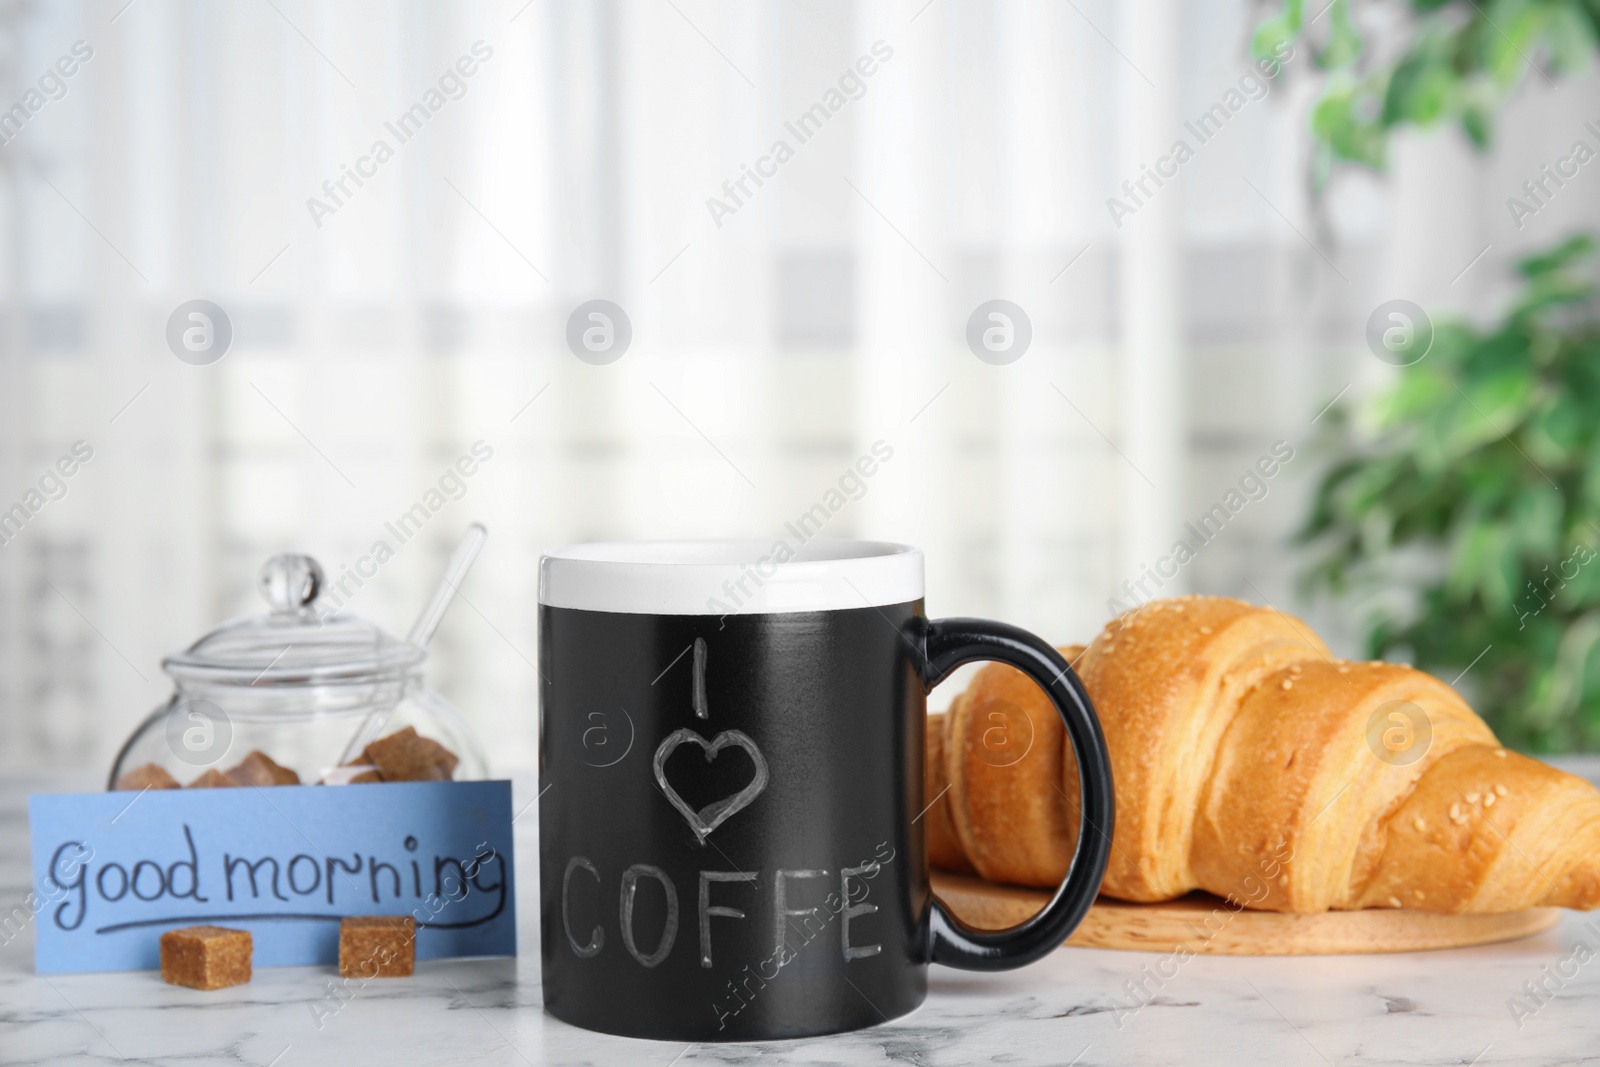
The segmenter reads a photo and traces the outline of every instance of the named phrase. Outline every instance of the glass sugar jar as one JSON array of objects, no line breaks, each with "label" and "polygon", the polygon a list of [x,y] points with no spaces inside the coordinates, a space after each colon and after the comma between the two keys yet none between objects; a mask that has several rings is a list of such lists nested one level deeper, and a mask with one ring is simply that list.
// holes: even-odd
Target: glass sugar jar
[{"label": "glass sugar jar", "polygon": [[486,776],[486,759],[470,727],[450,704],[423,684],[426,648],[396,637],[358,615],[320,613],[313,605],[325,582],[319,564],[308,556],[287,554],[272,557],[261,569],[257,587],[271,610],[225,623],[183,651],[166,657],[161,665],[176,683],[171,698],[152,712],[125,743],[112,767],[109,788],[124,789],[423,780],[478,779]]}]

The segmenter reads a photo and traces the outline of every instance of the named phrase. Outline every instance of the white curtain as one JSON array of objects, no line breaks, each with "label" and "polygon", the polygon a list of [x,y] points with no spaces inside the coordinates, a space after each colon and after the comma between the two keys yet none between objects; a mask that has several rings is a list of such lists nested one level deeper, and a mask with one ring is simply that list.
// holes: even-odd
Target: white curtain
[{"label": "white curtain", "polygon": [[[25,105],[1,150],[0,509],[12,507],[80,440],[94,455],[0,547],[0,764],[103,767],[124,735],[170,691],[158,661],[230,615],[256,611],[255,570],[275,551],[309,551],[336,581],[381,539],[397,550],[347,605],[403,634],[467,523],[486,522],[489,545],[437,639],[428,677],[483,733],[501,771],[532,763],[535,748],[536,564],[542,548],[581,539],[781,534],[880,440],[894,453],[830,519],[825,534],[913,541],[928,550],[930,612],[1002,616],[1063,642],[1091,637],[1118,598],[1278,440],[1297,457],[1159,592],[1212,591],[1295,604],[1287,536],[1302,516],[1320,408],[1348,383],[1356,395],[1382,380],[1360,337],[1367,310],[1392,295],[1479,312],[1501,294],[1507,257],[1595,214],[1594,189],[1580,186],[1519,232],[1500,202],[1595,113],[1593,87],[1528,86],[1493,160],[1474,160],[1453,132],[1401,139],[1395,180],[1343,179],[1319,212],[1304,185],[1310,57],[1300,54],[1265,99],[1250,100],[1119,228],[1106,204],[1247,73],[1251,11],[1240,1],[783,3],[679,1],[404,3],[110,1],[6,8],[0,106]],[[632,321],[632,347],[609,366],[578,360],[564,342],[568,314],[591,298],[616,301]],[[232,349],[208,367],[180,362],[164,335],[172,310],[197,297],[218,303],[233,325]],[[979,361],[963,339],[973,309],[999,297],[1027,310],[1033,346],[1005,367]],[[388,527],[442,482],[449,499],[402,545]],[[26,102],[77,41],[93,54]],[[478,442],[493,455],[465,479],[448,473]]]}]

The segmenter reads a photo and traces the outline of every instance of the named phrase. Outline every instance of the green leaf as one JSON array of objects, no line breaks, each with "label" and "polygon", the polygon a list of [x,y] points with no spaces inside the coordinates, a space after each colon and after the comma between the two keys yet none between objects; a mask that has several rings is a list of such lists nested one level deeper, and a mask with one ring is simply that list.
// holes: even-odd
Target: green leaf
[{"label": "green leaf", "polygon": [[1509,614],[1523,584],[1521,555],[1513,529],[1501,527],[1496,530],[1495,542],[1492,567],[1486,568],[1482,590],[1485,609],[1495,614]]},{"label": "green leaf", "polygon": [[1359,58],[1362,48],[1362,40],[1351,19],[1348,0],[1331,0],[1328,10],[1330,29],[1327,45],[1316,57],[1316,64],[1323,69],[1335,69],[1351,65]]},{"label": "green leaf", "polygon": [[1529,559],[1546,560],[1559,558],[1564,504],[1560,491],[1534,474],[1535,478],[1514,501],[1511,513],[1513,538],[1519,551]]},{"label": "green leaf", "polygon": [[1567,238],[1551,249],[1525,258],[1517,262],[1515,270],[1525,278],[1533,279],[1562,269],[1592,256],[1596,246],[1595,238],[1589,234],[1578,234]]},{"label": "green leaf", "polygon": [[1525,444],[1531,459],[1545,466],[1566,467],[1585,442],[1589,429],[1583,404],[1578,397],[1564,393],[1555,397],[1544,410],[1537,413],[1528,422]]},{"label": "green leaf", "polygon": [[1524,5],[1508,21],[1502,12],[1500,18],[1493,20],[1479,8],[1478,17],[1483,20],[1484,27],[1480,29],[1485,45],[1484,65],[1495,82],[1503,89],[1509,89],[1518,84],[1530,64],[1530,56],[1535,50],[1536,41],[1547,20],[1545,5]]},{"label": "green leaf", "polygon": [[1481,376],[1469,375],[1462,390],[1473,408],[1492,428],[1497,436],[1511,434],[1530,411],[1535,397],[1536,383],[1523,368],[1514,366],[1509,368],[1496,367]]},{"label": "green leaf", "polygon": [[1600,437],[1591,443],[1583,469],[1583,476],[1579,498],[1593,508],[1600,508]]},{"label": "green leaf", "polygon": [[1313,133],[1335,158],[1362,163],[1377,169],[1383,169],[1386,134],[1378,116],[1381,106],[1381,96],[1370,84],[1348,85],[1344,91],[1328,93],[1312,110],[1311,125]]},{"label": "green leaf", "polygon": [[1252,35],[1251,46],[1252,58],[1259,59],[1276,58],[1276,53],[1281,46],[1296,39],[1300,33],[1303,5],[1303,0],[1285,0],[1282,10],[1276,15],[1263,20]]},{"label": "green leaf", "polygon": [[1464,515],[1458,523],[1451,542],[1445,589],[1451,600],[1464,601],[1483,583],[1483,577],[1495,546],[1493,528],[1482,521],[1477,512]]},{"label": "green leaf", "polygon": [[1463,130],[1476,148],[1486,151],[1492,139],[1492,118],[1488,109],[1475,105],[1468,105],[1463,109],[1461,121]]},{"label": "green leaf", "polygon": [[1460,75],[1447,64],[1432,56],[1418,55],[1408,59],[1397,66],[1390,81],[1384,101],[1382,116],[1384,125],[1391,126],[1405,122],[1425,127],[1457,112],[1465,95],[1465,90]]},{"label": "green leaf", "polygon": [[1577,610],[1584,610],[1600,605],[1600,567],[1596,561],[1600,559],[1600,540],[1586,530],[1580,537],[1572,550],[1558,566],[1558,570],[1569,583],[1564,591],[1566,604]]},{"label": "green leaf", "polygon": [[1544,30],[1544,37],[1548,46],[1552,73],[1580,76],[1588,73],[1597,43],[1596,27],[1592,18],[1588,18],[1582,4],[1557,3],[1548,6],[1548,21]]},{"label": "green leaf", "polygon": [[1532,399],[1532,383],[1513,374],[1505,374],[1475,382],[1469,381],[1455,384],[1456,396],[1422,434],[1423,447],[1433,450],[1433,463],[1439,467],[1459,461],[1469,453],[1486,445],[1503,443],[1520,422]]},{"label": "green leaf", "polygon": [[[1400,375],[1388,393],[1381,395],[1372,402],[1372,409],[1380,425],[1388,427],[1403,424],[1438,411],[1456,395],[1450,384],[1436,369],[1441,361],[1437,358],[1406,368]],[[1438,351],[1430,351],[1430,356],[1438,357]],[[1435,347],[1440,343],[1436,332]]]}]

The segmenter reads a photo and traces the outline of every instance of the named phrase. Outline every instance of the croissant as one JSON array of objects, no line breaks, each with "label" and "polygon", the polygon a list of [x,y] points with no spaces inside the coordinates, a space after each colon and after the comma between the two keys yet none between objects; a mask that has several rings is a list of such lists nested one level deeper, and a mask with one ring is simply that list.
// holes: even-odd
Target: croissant
[{"label": "croissant", "polygon": [[[969,738],[971,743],[944,752],[945,778],[949,785],[948,825],[954,842],[940,841],[940,848],[957,847],[971,869],[987,880],[1034,884],[1057,884],[1073,855],[1078,827],[1078,785],[1061,718],[1034,683],[1018,670],[1001,664],[987,664],[968,688],[951,703],[946,730],[951,738]],[[1083,655],[1083,645],[1058,649],[1070,663]]]},{"label": "croissant", "polygon": [[[1152,602],[1113,620],[1077,658],[1077,669],[1097,709],[1110,753],[1117,809],[1103,894],[1125,900],[1155,903],[1199,889],[1262,909],[1296,913],[1397,906],[1444,913],[1500,913],[1540,905],[1588,909],[1600,906],[1600,792],[1583,780],[1507,750],[1451,687],[1421,671],[1398,664],[1339,662],[1303,621],[1225,597],[1185,597]],[[992,664],[981,671],[944,717],[930,718],[929,855],[937,868],[971,871],[990,881],[1053,887],[1064,874],[1076,839],[1077,770],[1058,717],[1040,689],[1012,668]],[[1025,751],[1004,748],[1025,733],[1032,741]]]},{"label": "croissant", "polygon": [[975,872],[955,831],[950,804],[942,802],[950,787],[945,767],[944,747],[946,732],[944,713],[932,713],[928,716],[925,755],[925,806],[922,815],[926,817],[925,836],[929,864],[934,868],[966,874]]}]

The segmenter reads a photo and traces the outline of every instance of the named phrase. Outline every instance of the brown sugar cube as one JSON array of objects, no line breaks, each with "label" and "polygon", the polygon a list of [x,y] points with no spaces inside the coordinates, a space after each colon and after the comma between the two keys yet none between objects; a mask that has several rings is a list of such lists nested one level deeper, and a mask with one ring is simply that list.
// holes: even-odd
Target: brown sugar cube
[{"label": "brown sugar cube", "polygon": [[236,787],[237,783],[226,775],[215,768],[211,768],[189,783],[188,788],[213,788]]},{"label": "brown sugar cube", "polygon": [[367,979],[378,977],[407,977],[413,974],[415,954],[415,921],[410,915],[345,917],[340,923],[339,966],[341,976]]},{"label": "brown sugar cube", "polygon": [[384,781],[449,781],[459,761],[456,756],[443,746],[433,740],[420,736],[409,726],[368,744],[363,755],[363,761],[376,766]]},{"label": "brown sugar cube", "polygon": [[322,785],[342,785],[383,781],[382,777],[375,767],[360,763],[340,764],[329,770],[320,781]]},{"label": "brown sugar cube", "polygon": [[247,931],[204,925],[168,931],[160,939],[161,978],[167,983],[202,990],[214,990],[249,982],[252,975],[253,936]]},{"label": "brown sugar cube", "polygon": [[226,772],[227,777],[238,786],[300,785],[300,778],[296,772],[280,765],[258,750],[253,750],[237,766]]},{"label": "brown sugar cube", "polygon": [[434,740],[424,737],[418,737],[416,747],[419,758],[429,763],[431,767],[428,780],[451,780],[455,769],[459,762],[455,754]]},{"label": "brown sugar cube", "polygon": [[148,763],[124,773],[115,780],[114,789],[121,791],[142,791],[146,789],[170,789],[181,788],[176,779],[164,769],[153,763]]}]

